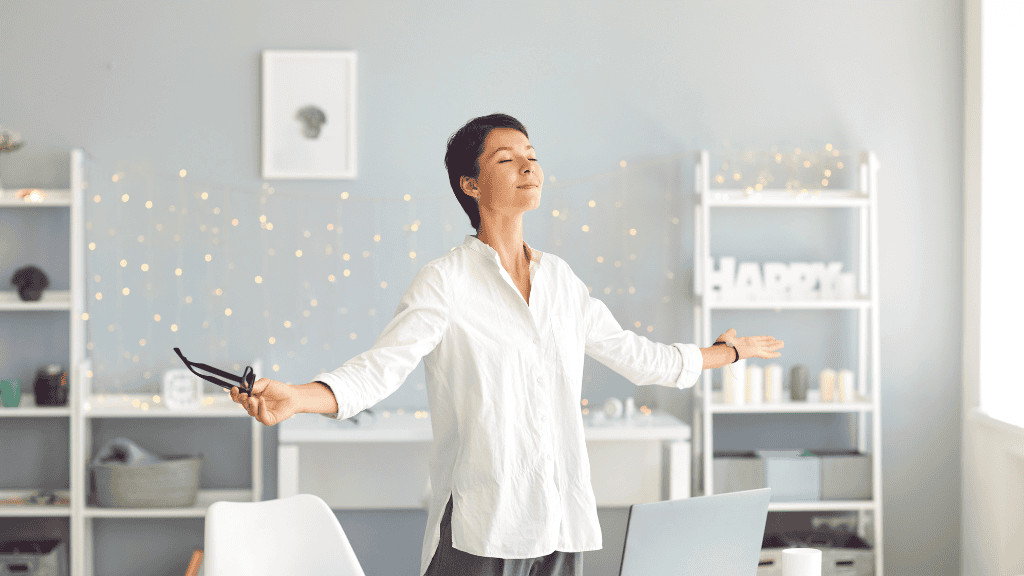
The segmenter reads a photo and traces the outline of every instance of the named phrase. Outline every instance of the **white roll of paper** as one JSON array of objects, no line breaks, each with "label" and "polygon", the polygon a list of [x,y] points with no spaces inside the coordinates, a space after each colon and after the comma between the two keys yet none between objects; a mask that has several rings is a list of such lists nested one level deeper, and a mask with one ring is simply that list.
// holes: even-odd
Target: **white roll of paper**
[{"label": "white roll of paper", "polygon": [[854,395],[855,385],[854,374],[851,370],[846,369],[839,371],[838,384],[838,393],[840,402],[852,402],[854,399]]},{"label": "white roll of paper", "polygon": [[763,368],[757,365],[749,365],[746,370],[746,374],[745,397],[748,404],[761,404],[763,400],[763,390],[764,372]]},{"label": "white roll of paper", "polygon": [[814,548],[791,548],[782,550],[782,570],[783,576],[821,576],[822,572],[822,551]]},{"label": "white roll of paper", "polygon": [[727,404],[741,405],[745,404],[745,385],[746,359],[742,359],[722,367],[723,402]]},{"label": "white roll of paper", "polygon": [[781,366],[777,364],[769,364],[765,369],[765,376],[764,397],[766,402],[771,403],[780,403],[782,400],[783,384],[783,370]]}]

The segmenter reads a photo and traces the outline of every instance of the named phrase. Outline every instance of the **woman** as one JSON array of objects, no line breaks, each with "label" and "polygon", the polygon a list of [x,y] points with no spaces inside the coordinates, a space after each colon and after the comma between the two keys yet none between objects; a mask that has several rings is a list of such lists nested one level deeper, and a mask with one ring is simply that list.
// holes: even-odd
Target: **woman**
[{"label": "woman", "polygon": [[561,258],[532,249],[523,239],[522,214],[539,206],[544,176],[524,125],[508,115],[496,114],[473,119],[450,137],[445,160],[451,186],[477,232],[456,249],[422,268],[401,300],[397,312],[371,349],[307,384],[291,386],[265,378],[256,381],[252,399],[234,389],[230,395],[263,424],[273,425],[299,412],[321,413],[340,420],[353,416],[393,393],[423,359],[434,439],[430,457],[430,478],[433,491],[421,557],[420,576],[481,575],[565,576],[582,574],[582,552],[602,548],[580,408],[584,353],[591,356],[638,385],[692,386],[703,369],[718,368],[741,358],[777,358],[783,343],[769,336],[737,338],[731,329],[718,339],[729,345],[701,349],[693,344],[660,345],[622,327]]}]

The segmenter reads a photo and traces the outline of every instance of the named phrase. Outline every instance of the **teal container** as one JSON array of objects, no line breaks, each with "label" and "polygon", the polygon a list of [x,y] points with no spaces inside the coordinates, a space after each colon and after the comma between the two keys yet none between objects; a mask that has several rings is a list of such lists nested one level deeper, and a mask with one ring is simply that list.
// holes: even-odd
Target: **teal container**
[{"label": "teal container", "polygon": [[0,402],[5,407],[13,408],[19,406],[21,397],[21,380],[16,378],[12,379],[0,380]]}]

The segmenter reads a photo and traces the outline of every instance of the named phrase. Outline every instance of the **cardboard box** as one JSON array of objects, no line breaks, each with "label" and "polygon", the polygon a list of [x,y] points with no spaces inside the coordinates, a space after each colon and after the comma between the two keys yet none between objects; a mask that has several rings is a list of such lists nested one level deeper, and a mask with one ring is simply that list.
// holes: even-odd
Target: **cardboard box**
[{"label": "cardboard box", "polygon": [[812,501],[820,500],[821,477],[820,460],[813,456],[805,456],[803,451],[795,450],[793,451],[758,451],[759,456],[764,459],[766,486],[772,489],[770,501],[777,502]]},{"label": "cardboard box", "polygon": [[828,500],[872,499],[872,458],[870,454],[862,454],[855,450],[816,450],[812,453],[820,460],[821,494],[821,500]]},{"label": "cardboard box", "polygon": [[724,451],[713,453],[713,481],[715,494],[765,488],[764,461],[753,451],[741,451],[733,452]]}]

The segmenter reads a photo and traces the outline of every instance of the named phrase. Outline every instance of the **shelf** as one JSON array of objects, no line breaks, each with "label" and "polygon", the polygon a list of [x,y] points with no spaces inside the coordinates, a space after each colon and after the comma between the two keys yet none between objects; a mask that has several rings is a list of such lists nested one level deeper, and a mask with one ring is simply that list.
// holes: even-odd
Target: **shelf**
[{"label": "shelf", "polygon": [[[297,414],[279,425],[279,443],[354,442],[431,442],[433,438],[431,422],[428,411],[404,410],[402,414],[390,411],[376,413],[376,420],[369,424],[358,425],[348,421],[335,421],[318,414]],[[628,420],[624,419],[606,420],[602,422],[588,418],[584,420],[585,441],[665,440],[685,440],[690,438],[690,427],[669,414],[656,411],[649,416],[638,415]]]},{"label": "shelf", "polygon": [[208,507],[216,501],[253,502],[253,490],[199,490],[194,505],[190,507],[152,508],[110,508],[94,506],[87,506],[84,510],[84,516],[88,518],[200,518],[205,517]]},{"label": "shelf", "polygon": [[[65,517],[70,516],[70,505],[36,505],[32,504],[20,505],[8,505],[0,504],[0,517]],[[38,490],[2,490],[0,494],[0,501],[18,498],[26,498],[35,494]],[[68,500],[70,496],[70,490],[55,490],[56,495]]]},{"label": "shelf", "polygon": [[776,404],[769,403],[736,405],[723,403],[723,393],[719,391],[712,391],[712,402],[709,407],[710,413],[831,413],[854,412],[868,412],[873,411],[874,405],[871,399],[856,394],[853,402],[804,402],[785,400]]},{"label": "shelf", "polygon": [[875,510],[877,505],[874,500],[838,500],[834,501],[811,501],[789,502],[769,502],[769,512],[797,512],[810,511],[814,512],[821,511],[871,511]]},{"label": "shelf", "polygon": [[[725,301],[708,298],[706,302],[709,309],[738,309],[749,310],[753,309],[776,310],[786,309],[791,310],[836,309],[870,309],[873,301],[869,298],[858,298],[851,300],[783,300],[755,301]],[[703,294],[696,297],[704,302]]]},{"label": "shelf", "polygon": [[[743,189],[711,189],[704,198],[708,206],[749,207],[851,207],[866,208],[870,206],[870,197],[856,190],[830,190],[810,189],[803,191],[776,189],[766,189],[749,194]],[[697,203],[701,202],[701,195],[697,195]]]},{"label": "shelf", "polygon": [[83,415],[88,418],[181,418],[226,417],[251,418],[247,411],[239,404],[232,401],[225,392],[223,395],[205,395],[204,400],[205,404],[198,408],[190,409],[169,409],[159,401],[160,394],[92,394],[84,400]]},{"label": "shelf", "polygon": [[[701,393],[693,402],[694,422],[701,422],[699,446],[694,451],[694,480],[696,493],[710,493],[719,476],[714,471],[713,451],[717,425],[729,425],[717,414],[849,414],[850,434],[856,436],[857,451],[871,454],[872,470],[870,482],[873,499],[820,501],[770,502],[768,510],[779,512],[807,512],[842,511],[855,513],[858,518],[858,534],[865,538],[869,530],[876,543],[873,574],[883,574],[880,396],[881,377],[878,284],[878,161],[873,151],[862,151],[851,165],[853,179],[836,188],[756,189],[734,182],[724,182],[721,188],[712,187],[710,152],[703,150],[693,168],[695,194],[693,255],[695,291],[705,284],[713,272],[711,224],[718,221],[714,207],[759,209],[770,220],[773,208],[856,208],[859,224],[848,230],[828,231],[847,239],[856,250],[855,270],[861,282],[839,299],[821,299],[821,296],[839,296],[828,293],[758,295],[756,300],[740,295],[705,290],[694,303],[694,342],[713,342],[712,319],[719,310],[742,311],[742,316],[752,316],[749,311],[818,310],[856,311],[857,358],[847,361],[857,367],[860,386],[852,402],[818,402],[818,396],[810,395],[811,402],[794,402],[785,397],[781,403],[725,404],[723,392],[712,390],[712,373],[705,371],[698,386]],[[821,419],[806,421],[800,415],[782,418],[804,426]],[[692,175],[687,167],[684,181]],[[808,429],[805,434],[818,434]]]},{"label": "shelf", "polygon": [[39,189],[47,195],[42,201],[36,202],[30,202],[16,196],[17,190],[5,190],[0,193],[0,208],[28,208],[51,207],[66,207],[71,206],[71,189]]},{"label": "shelf", "polygon": [[66,311],[71,309],[70,290],[48,290],[43,291],[41,299],[37,301],[22,301],[17,291],[11,290],[0,290],[0,311]]},{"label": "shelf", "polygon": [[33,404],[26,406],[26,404],[23,390],[22,405],[16,408],[0,407],[0,418],[49,417],[70,417],[70,408],[67,406],[45,407],[38,407]]}]

